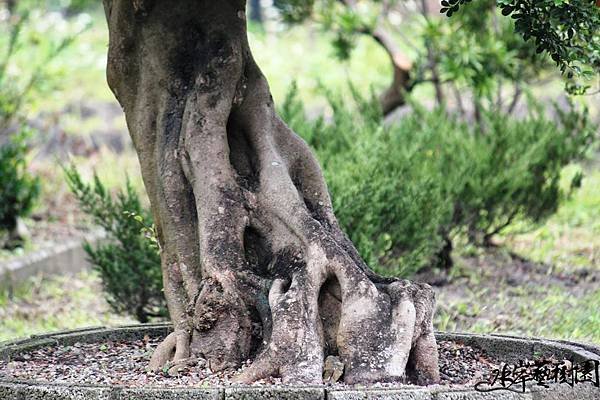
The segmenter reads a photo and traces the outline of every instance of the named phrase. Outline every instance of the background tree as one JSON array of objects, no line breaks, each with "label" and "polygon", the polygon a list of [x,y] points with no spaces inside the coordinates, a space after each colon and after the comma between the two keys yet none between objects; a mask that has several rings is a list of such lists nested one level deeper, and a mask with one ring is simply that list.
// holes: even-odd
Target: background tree
[{"label": "background tree", "polygon": [[[583,93],[588,87],[577,82],[577,78],[591,78],[600,71],[600,18],[599,5],[596,0],[500,0],[494,3],[501,9],[503,16],[509,16],[515,20],[515,30],[526,40],[533,40],[538,53],[545,52],[549,54],[560,70],[571,81],[568,88],[573,93]],[[441,12],[451,16],[460,9],[463,4],[470,3],[472,0],[443,0]]]},{"label": "background tree", "polygon": [[[343,60],[350,57],[359,36],[370,37],[383,48],[390,58],[393,74],[390,86],[379,96],[384,115],[405,104],[407,94],[419,85],[432,84],[437,105],[446,106],[449,95],[454,99],[456,108],[461,114],[479,118],[483,108],[498,108],[513,112],[527,85],[543,82],[542,77],[548,74],[551,59],[555,61],[565,80],[569,93],[583,93],[598,70],[599,43],[598,38],[599,15],[597,6],[590,0],[572,2],[560,1],[511,1],[481,0],[464,7],[459,6],[470,1],[386,0],[326,0],[314,1],[292,0],[277,0],[274,4],[278,7],[285,22],[292,24],[311,19],[324,31],[333,34],[332,43],[337,57]],[[437,17],[439,11],[449,15],[450,19]],[[502,19],[501,12],[512,17]]]}]

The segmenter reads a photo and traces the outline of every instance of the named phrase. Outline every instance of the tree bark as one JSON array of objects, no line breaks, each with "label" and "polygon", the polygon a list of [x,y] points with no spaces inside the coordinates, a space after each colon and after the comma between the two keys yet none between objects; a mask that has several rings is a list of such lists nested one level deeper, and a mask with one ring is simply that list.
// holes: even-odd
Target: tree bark
[{"label": "tree bark", "polygon": [[109,85],[123,108],[140,164],[155,220],[161,252],[165,294],[174,330],[154,352],[150,368],[179,367],[192,357],[205,357],[213,371],[237,367],[248,358],[254,361],[237,379],[247,383],[269,376],[280,376],[284,382],[321,383],[325,356],[338,355],[345,365],[344,379],[347,383],[402,380],[409,374],[418,383],[438,382],[437,350],[432,325],[434,293],[427,285],[380,277],[369,270],[336,221],[321,170],[306,144],[281,121],[275,111],[267,83],[252,57],[246,35],[245,2],[238,0],[104,0],[110,35],[107,74]]},{"label": "tree bark", "polygon": [[[390,114],[399,107],[406,104],[406,94],[412,90],[415,84],[411,79],[412,62],[400,49],[396,44],[391,34],[383,27],[382,20],[389,13],[384,5],[384,10],[377,20],[373,29],[369,28],[359,29],[360,33],[368,35],[373,39],[382,47],[389,57],[392,66],[393,74],[393,79],[389,86],[379,97],[379,101],[383,116],[386,116]],[[356,0],[341,0],[341,2],[353,12],[356,12]]]},{"label": "tree bark", "polygon": [[383,115],[387,115],[393,112],[397,108],[406,104],[406,94],[412,90],[414,82],[411,82],[411,75],[412,63],[400,50],[393,40],[390,34],[380,27],[378,27],[370,34],[383,48],[389,56],[393,70],[393,78],[389,87],[381,94],[379,99]]}]

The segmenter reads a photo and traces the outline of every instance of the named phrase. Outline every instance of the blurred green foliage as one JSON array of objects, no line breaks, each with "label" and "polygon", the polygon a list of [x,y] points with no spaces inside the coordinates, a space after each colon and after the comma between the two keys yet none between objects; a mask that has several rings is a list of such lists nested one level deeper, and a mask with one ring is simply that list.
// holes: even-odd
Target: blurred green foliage
[{"label": "blurred green foliage", "polygon": [[399,4],[398,0],[384,2],[376,0],[343,1],[331,0],[275,0],[274,5],[279,11],[283,21],[289,25],[302,23],[309,19],[315,21],[323,31],[333,35],[332,43],[335,55],[342,60],[349,59],[356,44],[358,36],[364,34],[371,35],[381,20],[386,18],[386,12]]},{"label": "blurred green foliage", "polygon": [[[31,94],[39,90],[43,84],[42,79],[47,77],[45,69],[48,63],[70,44],[72,37],[65,38],[55,46],[40,44],[28,36],[27,25],[29,19],[27,13],[21,14],[15,13],[0,25],[0,43],[2,50],[0,61],[0,230],[3,235],[16,229],[18,219],[27,216],[31,211],[40,193],[40,181],[29,172],[27,155],[29,148],[26,140],[32,136],[32,130],[24,124],[22,109],[28,102]],[[21,50],[28,45],[35,46],[43,54],[39,63],[29,61],[24,67],[17,62]],[[13,247],[22,245],[23,236],[19,232],[14,238],[10,238],[3,245]]]},{"label": "blurred green foliage", "polygon": [[446,82],[459,88],[466,88],[472,91],[480,103],[489,102],[489,108],[499,108],[503,99],[494,98],[502,83],[517,87],[522,87],[540,77],[550,66],[548,58],[538,54],[534,44],[523,40],[515,30],[515,23],[510,19],[499,17],[493,0],[481,0],[456,12],[451,19],[427,18],[423,21],[421,36],[425,48],[430,49],[432,53],[432,60],[427,58],[424,50],[417,60],[417,72],[422,75],[421,79],[432,79],[428,65],[433,61],[439,71],[441,82]]},{"label": "blurred green foliage", "polygon": [[11,11],[21,12],[34,10],[55,11],[61,12],[67,15],[73,15],[79,13],[101,6],[101,1],[95,0],[13,0],[14,4]]},{"label": "blurred green foliage", "polygon": [[96,0],[62,0],[60,6],[65,9],[72,13],[76,13],[84,11],[99,6],[100,2]]},{"label": "blurred green foliage", "polygon": [[40,184],[39,179],[35,177],[27,171],[27,157],[28,147],[26,141],[27,135],[25,130],[19,134],[12,136],[9,141],[0,147],[0,233],[13,230],[16,226],[18,218],[27,216],[31,211],[40,192]]},{"label": "blurred green foliage", "polygon": [[[564,1],[502,0],[479,0],[466,7],[459,6],[469,0],[451,0],[442,2],[442,11],[453,18],[439,18],[432,14],[425,1],[331,0],[310,1],[294,0],[278,0],[275,4],[279,9],[284,22],[297,23],[311,19],[330,35],[335,55],[343,61],[350,58],[359,36],[367,36],[388,49],[392,46],[413,58],[415,67],[411,72],[411,83],[405,88],[408,92],[418,84],[433,83],[438,93],[452,91],[466,103],[472,90],[478,100],[489,100],[497,107],[505,103],[507,109],[513,109],[525,86],[535,82],[552,70],[552,59],[563,74],[567,91],[572,94],[583,94],[590,86],[590,80],[600,72],[600,8],[591,0]],[[514,101],[503,94],[502,84],[514,87]],[[386,40],[392,44],[384,44],[381,39],[381,31],[386,31]],[[476,104],[476,112],[480,113],[481,104]],[[455,86],[461,86],[469,90],[463,92]],[[438,103],[444,96],[438,95]]]},{"label": "blurred green foliage", "polygon": [[50,67],[51,63],[72,44],[77,36],[89,26],[85,22],[79,26],[72,32],[66,32],[62,35],[49,37],[39,28],[37,18],[32,18],[29,9],[22,12],[15,12],[0,24],[0,48],[2,52],[0,63],[0,132],[7,130],[10,124],[23,117],[23,107],[31,103],[33,95],[39,95],[56,83]]}]

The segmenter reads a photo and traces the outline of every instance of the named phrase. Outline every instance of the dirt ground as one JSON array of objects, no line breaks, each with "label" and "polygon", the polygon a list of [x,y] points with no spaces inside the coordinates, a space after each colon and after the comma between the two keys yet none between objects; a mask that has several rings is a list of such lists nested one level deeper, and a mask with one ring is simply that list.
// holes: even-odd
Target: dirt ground
[{"label": "dirt ground", "polygon": [[505,333],[600,342],[600,271],[592,268],[579,268],[569,272],[560,271],[549,265],[529,261],[503,248],[493,248],[477,256],[458,259],[455,269],[449,273],[417,277],[435,286],[438,308],[435,321],[437,329],[442,330]]}]

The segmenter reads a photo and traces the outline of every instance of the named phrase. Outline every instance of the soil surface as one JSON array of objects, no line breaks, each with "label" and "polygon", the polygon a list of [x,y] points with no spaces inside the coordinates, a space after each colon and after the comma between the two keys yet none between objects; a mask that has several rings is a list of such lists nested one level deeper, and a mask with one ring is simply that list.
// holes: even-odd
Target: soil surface
[{"label": "soil surface", "polygon": [[[548,264],[528,260],[501,246],[478,251],[477,255],[463,256],[455,255],[456,266],[450,271],[423,271],[410,280],[430,283],[436,293],[437,307],[434,323],[435,330],[446,331],[464,331],[480,333],[498,333],[597,342],[597,321],[591,304],[588,313],[586,306],[600,288],[600,270],[595,267],[583,267],[560,269]],[[581,314],[582,321],[572,321],[570,329],[565,323],[565,314],[569,314],[574,318]]]},{"label": "soil surface", "polygon": [[[158,338],[146,338],[142,340],[132,341],[118,341],[88,344],[77,343],[72,346],[52,346],[22,354],[8,362],[0,362],[0,378],[60,383],[119,385],[130,387],[195,387],[228,386],[233,384],[231,378],[241,371],[213,373],[201,358],[194,365],[175,376],[171,376],[166,372],[155,373],[147,371],[148,361],[153,350],[162,341]],[[470,386],[490,376],[492,372],[501,363],[486,355],[482,350],[451,341],[440,341],[438,344],[440,359],[441,384],[455,386]],[[253,386],[282,384],[279,378],[257,381]],[[372,384],[372,387],[400,387],[403,383]],[[339,382],[327,385],[342,389],[351,387]],[[241,370],[248,366],[244,365]]]}]

